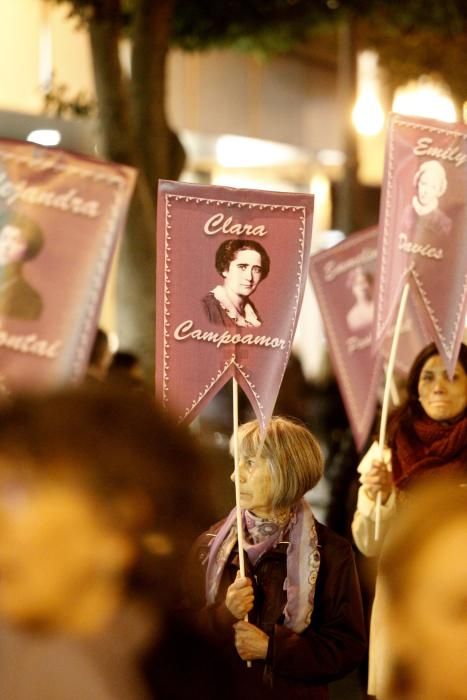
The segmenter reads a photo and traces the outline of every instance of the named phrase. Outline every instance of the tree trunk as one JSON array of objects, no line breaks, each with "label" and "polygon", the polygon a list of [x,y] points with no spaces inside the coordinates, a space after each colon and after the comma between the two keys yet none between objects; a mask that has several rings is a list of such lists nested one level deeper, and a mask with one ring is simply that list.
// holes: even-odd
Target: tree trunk
[{"label": "tree trunk", "polygon": [[[164,73],[168,39],[168,23],[164,22],[163,29],[167,35],[165,52],[149,50],[151,29],[141,21],[136,20],[135,43],[147,51],[137,67],[135,80],[139,90],[128,92],[121,68],[118,51],[118,43],[120,32],[121,10],[119,0],[104,0],[90,23],[90,35],[96,86],[105,151],[109,159],[137,167],[139,172],[134,196],[130,205],[126,230],[120,248],[117,278],[117,311],[118,333],[121,347],[133,351],[140,357],[146,380],[152,384],[154,379],[155,277],[155,187],[153,177],[162,164],[156,159],[157,169],[151,167],[154,139],[144,139],[144,131],[158,134],[157,143],[162,154],[167,152],[168,130],[164,122],[154,120],[153,113],[163,113],[163,105],[154,110],[150,105],[156,88],[145,80],[157,81],[157,76]],[[140,4],[139,14],[150,4],[144,0]],[[130,97],[136,102],[135,108],[130,104]],[[161,176],[167,176],[167,165]]]},{"label": "tree trunk", "polygon": [[89,25],[89,29],[95,84],[101,124],[101,136],[106,155],[114,161],[131,165],[135,165],[135,158],[132,134],[128,95],[124,81],[119,58],[119,37],[121,29],[121,12],[119,0],[105,0],[99,4],[94,16]]},{"label": "tree trunk", "polygon": [[180,174],[184,160],[178,156],[182,146],[177,149],[178,139],[168,127],[165,110],[166,94],[166,61],[168,52],[173,0],[140,0],[136,7],[133,25],[132,73],[130,86],[131,94],[131,119],[135,149],[139,156],[140,177],[139,182],[140,195],[134,200],[130,211],[128,231],[122,245],[117,284],[119,307],[119,333],[125,346],[132,348],[141,356],[147,381],[154,382],[155,298],[156,234],[156,220],[155,209],[158,178],[176,179]]},{"label": "tree trunk", "polygon": [[140,145],[143,161],[143,168],[149,181],[151,192],[156,192],[157,178],[169,173],[169,158],[168,127],[165,110],[166,90],[166,65],[173,0],[139,0],[134,19],[132,63],[132,110],[136,141]]},{"label": "tree trunk", "polygon": [[351,120],[351,112],[356,96],[356,83],[357,61],[356,34],[354,20],[351,16],[342,22],[338,29],[338,102],[343,121],[343,150],[346,157],[343,176],[337,187],[336,210],[333,225],[347,235],[356,230],[357,222],[356,195],[358,186],[357,177],[358,164],[357,157],[356,135]]}]

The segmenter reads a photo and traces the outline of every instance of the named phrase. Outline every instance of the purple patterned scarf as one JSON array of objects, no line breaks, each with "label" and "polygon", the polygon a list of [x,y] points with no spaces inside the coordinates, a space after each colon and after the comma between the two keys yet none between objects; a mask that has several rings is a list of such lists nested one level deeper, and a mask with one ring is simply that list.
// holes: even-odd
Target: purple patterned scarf
[{"label": "purple patterned scarf", "polygon": [[[320,558],[314,516],[308,503],[302,498],[293,509],[287,522],[280,528],[275,521],[264,520],[247,511],[242,510],[242,520],[245,533],[244,549],[253,567],[264,553],[277,546],[279,542],[288,541],[287,556],[287,575],[284,585],[287,595],[287,602],[284,610],[285,626],[300,634],[309,624],[313,610],[316,582],[319,570]],[[211,542],[206,577],[206,599],[208,606],[215,603],[222,575],[228,559],[237,542],[236,508],[228,516],[217,534]]]}]

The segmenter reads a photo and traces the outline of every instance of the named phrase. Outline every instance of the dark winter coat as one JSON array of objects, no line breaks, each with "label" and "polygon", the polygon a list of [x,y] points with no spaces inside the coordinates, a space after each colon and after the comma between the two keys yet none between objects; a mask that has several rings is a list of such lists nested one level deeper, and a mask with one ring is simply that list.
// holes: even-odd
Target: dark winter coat
[{"label": "dark winter coat", "polygon": [[255,603],[248,620],[270,636],[267,660],[254,661],[251,668],[238,656],[234,643],[233,623],[237,622],[224,603],[228,586],[234,581],[239,567],[237,548],[232,552],[224,570],[215,605],[208,607],[205,602],[205,577],[210,543],[221,526],[221,522],[199,537],[194,546],[187,571],[185,584],[188,604],[193,610],[198,627],[222,648],[234,669],[238,685],[237,692],[239,698],[280,698],[290,700],[324,700],[329,697],[327,684],[346,675],[358,665],[365,653],[366,639],[359,585],[350,544],[320,523],[316,523],[320,555],[320,567],[315,591],[314,608],[310,624],[301,635],[284,626],[283,612],[286,601],[285,587],[287,543],[282,543],[265,554],[253,569],[245,556],[246,575],[254,582]]}]

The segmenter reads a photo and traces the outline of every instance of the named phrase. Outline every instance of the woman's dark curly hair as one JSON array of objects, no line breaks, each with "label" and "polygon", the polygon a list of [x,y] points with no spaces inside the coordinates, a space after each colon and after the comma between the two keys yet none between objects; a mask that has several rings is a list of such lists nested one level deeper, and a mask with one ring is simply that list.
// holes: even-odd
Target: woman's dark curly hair
[{"label": "woman's dark curly hair", "polygon": [[266,278],[270,269],[270,259],[268,254],[261,244],[255,241],[250,241],[235,239],[228,239],[222,243],[216,251],[215,264],[217,270],[221,275],[228,269],[230,264],[236,257],[237,253],[241,250],[253,250],[259,253],[261,257],[261,281]]}]

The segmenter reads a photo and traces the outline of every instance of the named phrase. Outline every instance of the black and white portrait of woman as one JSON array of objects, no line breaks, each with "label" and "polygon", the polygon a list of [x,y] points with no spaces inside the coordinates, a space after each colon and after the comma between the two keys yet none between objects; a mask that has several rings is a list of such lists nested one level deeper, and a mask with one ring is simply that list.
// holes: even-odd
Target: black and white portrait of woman
[{"label": "black and white portrait of woman", "polygon": [[346,323],[350,330],[354,332],[366,327],[372,323],[374,310],[373,291],[373,276],[360,265],[348,271],[346,282],[346,286],[351,290],[354,300],[353,304],[346,315]]},{"label": "black and white portrait of woman", "polygon": [[270,258],[263,246],[257,242],[237,239],[230,239],[223,242],[216,251],[215,264],[216,269],[222,279],[222,283],[213,288],[202,300],[204,310],[209,321],[217,325],[247,327],[258,327],[262,324],[262,320],[250,297],[255,291],[260,283],[267,277],[270,267]]},{"label": "black and white portrait of woman", "polygon": [[412,241],[423,242],[431,242],[440,236],[446,236],[451,232],[452,220],[439,207],[439,200],[446,192],[448,184],[445,168],[438,160],[429,160],[423,162],[418,169],[414,177],[414,183],[416,190],[411,203],[404,211],[402,222],[402,231],[411,236]]},{"label": "black and white portrait of woman", "polygon": [[37,320],[42,312],[42,300],[39,294],[23,276],[23,266],[38,255],[43,245],[43,236],[41,228],[32,220],[19,213],[8,211],[0,213],[0,316],[24,320]]}]

